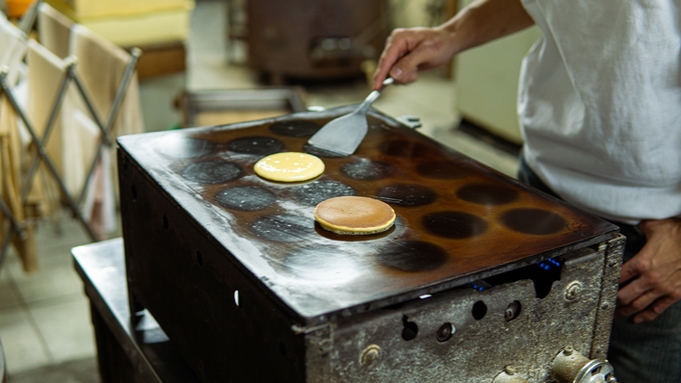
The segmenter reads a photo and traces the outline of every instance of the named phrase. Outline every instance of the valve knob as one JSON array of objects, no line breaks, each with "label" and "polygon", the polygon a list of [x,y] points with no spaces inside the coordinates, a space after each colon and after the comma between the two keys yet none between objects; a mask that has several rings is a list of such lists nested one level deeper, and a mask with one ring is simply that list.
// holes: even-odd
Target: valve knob
[{"label": "valve knob", "polygon": [[617,382],[612,365],[605,360],[595,359],[591,360],[586,357],[570,346],[566,346],[554,359],[551,372],[552,377],[559,383],[613,383]]}]

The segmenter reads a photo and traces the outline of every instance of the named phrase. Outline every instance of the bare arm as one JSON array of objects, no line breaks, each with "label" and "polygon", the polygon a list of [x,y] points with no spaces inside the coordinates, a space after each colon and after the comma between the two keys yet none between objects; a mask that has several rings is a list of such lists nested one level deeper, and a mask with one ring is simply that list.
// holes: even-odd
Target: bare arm
[{"label": "bare arm", "polygon": [[520,0],[477,0],[462,10],[455,16],[444,24],[434,28],[395,29],[386,42],[386,46],[380,58],[377,71],[374,76],[374,89],[379,89],[384,79],[390,74],[398,83],[408,83],[417,80],[419,70],[431,69],[444,64],[456,54],[462,51],[508,35],[533,25],[534,21],[524,9]]}]

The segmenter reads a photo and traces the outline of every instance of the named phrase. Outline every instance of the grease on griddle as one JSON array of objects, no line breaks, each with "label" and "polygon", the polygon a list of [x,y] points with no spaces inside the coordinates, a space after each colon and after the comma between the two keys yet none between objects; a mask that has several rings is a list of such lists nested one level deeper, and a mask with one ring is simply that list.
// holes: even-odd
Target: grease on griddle
[{"label": "grease on griddle", "polygon": [[378,149],[383,153],[391,156],[413,158],[421,157],[429,153],[432,149],[425,145],[417,142],[402,140],[392,140],[381,143]]},{"label": "grease on griddle", "polygon": [[267,155],[279,152],[284,150],[286,145],[281,141],[270,137],[258,136],[253,136],[251,137],[244,137],[230,141],[227,145],[227,149],[231,151],[243,154],[260,155]]},{"label": "grease on griddle", "polygon": [[297,188],[295,192],[295,198],[302,203],[311,206],[315,206],[323,201],[334,197],[347,196],[354,196],[356,193],[354,189],[350,186],[335,180],[320,180],[305,184]]},{"label": "grease on griddle", "polygon": [[384,266],[406,272],[418,272],[434,270],[444,265],[447,260],[448,256],[447,252],[439,246],[426,242],[418,241],[404,241],[402,242],[393,242],[386,246],[379,248],[376,257],[377,261]]},{"label": "grease on griddle", "polygon": [[221,190],[215,196],[215,201],[221,206],[230,209],[245,211],[256,211],[264,209],[272,205],[276,202],[276,196],[270,191],[261,187],[255,186],[237,186]]},{"label": "grease on griddle", "polygon": [[502,205],[510,203],[518,199],[520,195],[518,191],[507,186],[487,184],[472,184],[461,187],[456,193],[457,197],[468,202],[485,205]]},{"label": "grease on griddle", "polygon": [[407,207],[413,207],[426,205],[435,201],[438,196],[434,190],[426,186],[413,184],[394,184],[382,188],[378,193],[378,198],[387,203]]},{"label": "grease on griddle", "polygon": [[253,223],[250,229],[253,234],[260,238],[277,242],[297,242],[307,240],[311,235],[315,233],[314,228],[314,221],[298,215],[280,214],[260,218]]},{"label": "grease on griddle", "polygon": [[196,162],[189,165],[184,168],[181,173],[184,178],[194,182],[205,184],[218,184],[230,182],[240,177],[243,173],[242,169],[237,164],[223,160],[215,159],[216,160],[211,160]]},{"label": "grease on griddle", "polygon": [[474,173],[471,169],[465,168],[450,161],[427,161],[417,165],[417,172],[422,176],[427,178],[448,180],[449,179],[460,179],[468,177]]},{"label": "grease on griddle", "polygon": [[389,177],[395,173],[395,169],[392,165],[382,162],[372,161],[365,159],[361,159],[361,160],[345,164],[341,168],[341,172],[347,176],[353,179],[366,181],[383,179]]},{"label": "grease on griddle", "polygon": [[559,215],[553,212],[545,210],[533,208],[519,208],[507,211],[501,217],[501,222],[505,227],[518,232],[534,235],[548,235],[556,233],[566,228],[567,223],[565,219]]},{"label": "grease on griddle", "polygon": [[486,231],[488,226],[487,222],[483,219],[475,215],[463,212],[453,211],[445,211],[428,214],[422,218],[422,224],[429,232],[442,237],[453,239],[464,239],[474,237],[480,235]]},{"label": "grease on griddle", "polygon": [[213,153],[218,146],[213,142],[201,139],[188,137],[181,135],[172,134],[162,138],[160,141],[156,142],[152,146],[154,150],[167,157],[178,159],[193,159],[203,157]]},{"label": "grease on griddle", "polygon": [[363,273],[362,269],[355,259],[339,248],[330,247],[298,248],[289,253],[283,258],[281,266],[285,273],[309,282],[330,283],[346,282],[355,278]]},{"label": "grease on griddle", "polygon": [[272,124],[269,129],[272,133],[283,136],[290,137],[307,137],[311,136],[319,130],[320,126],[314,122],[303,120],[292,120],[290,121],[282,121]]}]

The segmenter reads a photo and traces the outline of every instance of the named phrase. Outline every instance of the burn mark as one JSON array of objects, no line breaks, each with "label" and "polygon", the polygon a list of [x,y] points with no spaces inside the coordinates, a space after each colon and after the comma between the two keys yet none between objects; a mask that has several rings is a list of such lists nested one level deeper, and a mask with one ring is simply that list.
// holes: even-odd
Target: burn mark
[{"label": "burn mark", "polygon": [[310,121],[302,120],[293,120],[291,121],[282,121],[274,123],[270,127],[271,132],[278,135],[290,137],[310,137],[320,129],[319,125]]},{"label": "burn mark", "polygon": [[444,211],[426,215],[422,219],[422,224],[429,232],[442,237],[454,239],[462,239],[474,237],[480,235],[486,231],[488,226],[487,222],[478,216],[463,212],[451,211]]},{"label": "burn mark", "polygon": [[222,190],[215,195],[215,201],[220,205],[226,208],[231,209],[245,211],[255,211],[264,209],[272,205],[276,202],[275,194],[270,191],[261,187],[255,186],[237,186]]},{"label": "burn mark", "polygon": [[309,238],[311,234],[315,233],[314,228],[314,220],[296,215],[278,214],[261,218],[254,222],[251,228],[251,232],[258,237],[277,242],[297,242]]},{"label": "burn mark", "polygon": [[365,159],[362,159],[358,161],[349,163],[342,165],[341,172],[352,179],[361,180],[377,180],[389,177],[394,174],[395,170],[391,165],[383,162],[376,162]]},{"label": "burn mark", "polygon": [[184,178],[194,182],[205,184],[219,184],[233,181],[240,177],[243,173],[242,169],[236,164],[222,160],[210,160],[206,161],[196,162],[185,167],[181,173]]},{"label": "burn mark", "polygon": [[405,241],[401,242],[393,242],[387,246],[379,248],[376,258],[379,263],[384,266],[406,272],[418,272],[434,270],[444,265],[448,257],[446,251],[438,246],[430,243],[419,241]]},{"label": "burn mark", "polygon": [[426,186],[411,184],[396,184],[383,187],[378,194],[378,198],[384,202],[400,206],[409,207],[421,206],[429,204],[435,201],[438,196],[434,190]]},{"label": "burn mark", "polygon": [[243,154],[260,155],[267,155],[283,151],[285,147],[284,143],[279,140],[273,138],[260,136],[253,136],[251,137],[246,137],[233,140],[227,144],[227,149],[231,151]]},{"label": "burn mark", "polygon": [[326,199],[342,196],[352,196],[356,194],[355,190],[350,186],[340,182],[332,180],[320,180],[305,184],[295,190],[295,198],[306,205],[315,206]]},{"label": "burn mark", "polygon": [[434,179],[460,179],[468,177],[473,174],[473,171],[455,163],[448,161],[428,161],[419,164],[417,167],[417,172],[424,177]]},{"label": "burn mark", "polygon": [[501,185],[483,184],[470,184],[472,185],[467,185],[458,190],[456,194],[460,199],[470,202],[485,205],[503,205],[514,201],[519,198],[519,192],[509,187]]},{"label": "burn mark", "polygon": [[427,154],[431,149],[427,146],[416,142],[404,140],[391,140],[381,144],[378,149],[383,153],[391,156],[413,158],[421,157]]},{"label": "burn mark", "polygon": [[501,223],[508,228],[515,231],[527,234],[536,235],[547,235],[556,233],[564,229],[567,224],[564,218],[554,212],[533,208],[520,208],[506,211],[501,217]]}]

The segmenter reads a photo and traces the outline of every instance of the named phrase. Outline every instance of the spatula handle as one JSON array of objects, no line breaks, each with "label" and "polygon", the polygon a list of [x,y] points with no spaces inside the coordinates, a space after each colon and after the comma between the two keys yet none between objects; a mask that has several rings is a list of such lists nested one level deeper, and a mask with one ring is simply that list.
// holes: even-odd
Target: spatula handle
[{"label": "spatula handle", "polygon": [[366,113],[373,103],[380,95],[382,91],[386,86],[390,85],[394,82],[394,78],[388,77],[383,82],[383,88],[380,90],[374,90],[369,94],[358,108],[357,111],[366,114]]}]

